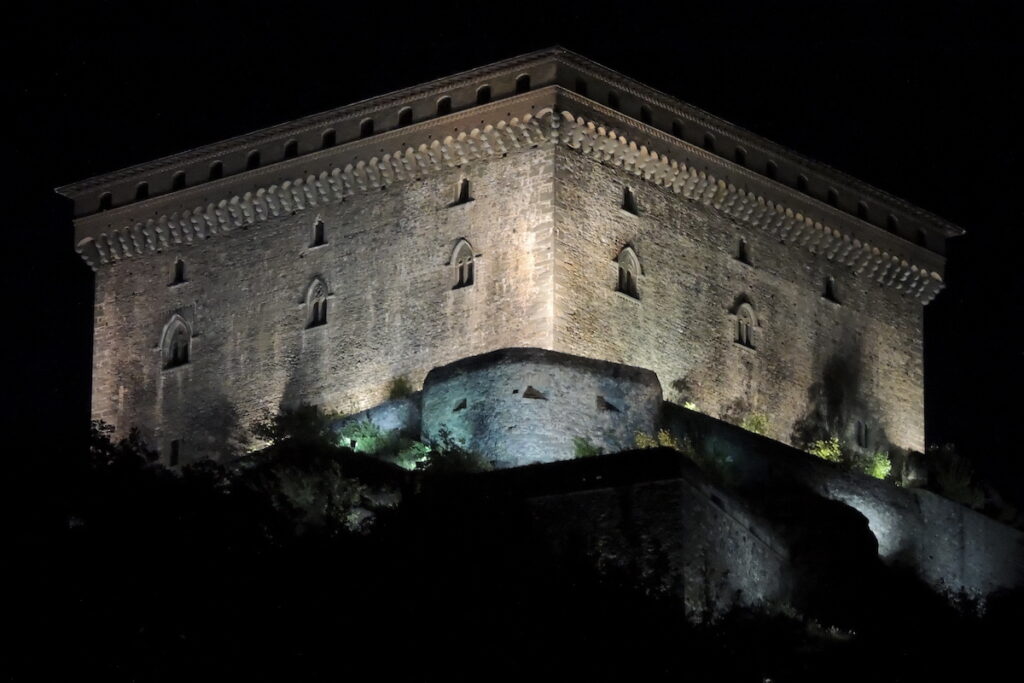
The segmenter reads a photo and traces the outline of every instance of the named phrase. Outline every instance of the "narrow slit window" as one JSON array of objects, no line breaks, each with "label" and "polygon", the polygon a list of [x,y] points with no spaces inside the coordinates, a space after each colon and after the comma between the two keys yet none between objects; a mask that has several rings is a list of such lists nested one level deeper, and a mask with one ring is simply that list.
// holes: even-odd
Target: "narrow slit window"
[{"label": "narrow slit window", "polygon": [[638,215],[638,208],[636,198],[634,193],[630,187],[625,187],[623,195],[623,199],[621,209],[633,215]]},{"label": "narrow slit window", "polygon": [[714,135],[710,133],[705,133],[703,140],[703,145],[704,149],[711,152],[715,152],[716,139]]},{"label": "narrow slit window", "polygon": [[765,173],[769,179],[776,180],[778,175],[778,166],[776,162],[770,160],[766,162]]},{"label": "narrow slit window", "polygon": [[333,147],[336,145],[336,133],[335,129],[328,129],[322,133],[321,140],[321,147],[325,149]]},{"label": "narrow slit window", "polygon": [[866,222],[869,218],[869,209],[867,203],[864,201],[859,201],[857,205],[857,217]]},{"label": "narrow slit window", "polygon": [[746,239],[740,239],[739,242],[736,259],[742,263],[747,265],[751,265],[749,249]]},{"label": "narrow slit window", "polygon": [[476,94],[476,101],[478,105],[486,104],[490,102],[491,98],[491,89],[489,85],[484,85],[477,89]]},{"label": "narrow slit window", "polygon": [[186,282],[185,262],[181,259],[177,259],[174,264],[172,279],[172,285],[177,285]]},{"label": "narrow slit window", "polygon": [[105,192],[101,194],[99,204],[99,210],[102,211],[110,210],[113,204],[112,195],[110,192]]},{"label": "narrow slit window", "polygon": [[516,86],[515,90],[517,94],[525,93],[530,91],[531,84],[530,83],[530,76],[527,74],[522,74],[516,78]]},{"label": "narrow slit window", "polygon": [[452,111],[452,102],[451,97],[446,96],[437,100],[436,107],[436,112],[438,116],[442,116],[450,114]]},{"label": "narrow slit window", "polygon": [[135,196],[136,200],[146,200],[149,196],[149,186],[148,182],[140,182],[137,186]]},{"label": "narrow slit window", "polygon": [[838,191],[834,188],[829,187],[827,195],[827,203],[834,207],[838,207],[839,200],[838,199]]},{"label": "narrow slit window", "polygon": [[867,425],[861,420],[857,420],[855,426],[855,437],[858,448],[868,448],[869,432]]},{"label": "narrow slit window", "polygon": [[887,221],[886,225],[888,231],[894,234],[898,234],[899,230],[899,222],[897,218],[894,214],[889,214],[887,217]]},{"label": "narrow slit window", "polygon": [[256,169],[260,167],[260,153],[258,150],[250,151],[247,157],[247,170],[252,170]]},{"label": "narrow slit window", "polygon": [[745,166],[747,161],[747,153],[745,149],[741,147],[737,147],[734,152],[734,160],[738,165]]},{"label": "narrow slit window", "polygon": [[837,289],[835,280],[833,276],[829,276],[825,278],[823,297],[826,299],[835,303],[839,303],[837,295]]},{"label": "narrow slit window", "polygon": [[183,171],[179,171],[174,174],[172,184],[172,190],[176,191],[186,188],[186,173]]},{"label": "narrow slit window", "polygon": [[411,108],[405,107],[399,111],[398,118],[398,127],[404,127],[412,124],[413,120],[413,112]]},{"label": "narrow slit window", "polygon": [[315,247],[326,244],[325,233],[325,225],[323,220],[318,217],[314,223],[311,246]]},{"label": "narrow slit window", "polygon": [[465,204],[472,201],[471,190],[471,185],[469,180],[465,178],[461,179],[456,192],[456,198],[453,205],[458,205]]},{"label": "narrow slit window", "polygon": [[289,140],[285,146],[284,151],[284,159],[291,159],[297,157],[299,149],[298,141],[294,140]]},{"label": "narrow slit window", "polygon": [[169,466],[174,467],[179,464],[181,455],[181,439],[176,439],[171,441],[168,462]]},{"label": "narrow slit window", "polygon": [[222,178],[224,173],[223,166],[223,162],[219,161],[215,161],[210,165],[209,170],[209,179],[214,180]]},{"label": "narrow slit window", "polygon": [[368,118],[361,121],[360,126],[360,138],[366,138],[372,136],[374,132],[374,123],[372,118]]},{"label": "narrow slit window", "polygon": [[808,178],[802,174],[797,177],[797,190],[803,193],[807,193],[808,189]]},{"label": "narrow slit window", "polygon": [[915,242],[918,246],[927,247],[927,234],[923,229],[919,229],[916,234]]}]

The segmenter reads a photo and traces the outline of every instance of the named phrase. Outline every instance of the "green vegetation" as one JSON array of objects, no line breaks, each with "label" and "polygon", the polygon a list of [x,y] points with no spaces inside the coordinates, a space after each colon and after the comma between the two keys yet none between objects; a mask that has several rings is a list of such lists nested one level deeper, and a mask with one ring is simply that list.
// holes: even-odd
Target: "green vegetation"
[{"label": "green vegetation", "polygon": [[835,463],[839,463],[843,462],[843,455],[844,445],[837,437],[833,436],[829,438],[813,442],[808,450],[808,452],[824,460]]},{"label": "green vegetation", "polygon": [[582,437],[574,437],[574,457],[579,458],[602,455],[605,452],[599,447],[594,445],[588,440]]},{"label": "green vegetation", "polygon": [[698,408],[696,404],[692,401],[686,401],[682,406],[688,410],[694,411],[698,411]]},{"label": "green vegetation", "polygon": [[408,396],[414,392],[412,385],[405,376],[394,377],[390,384],[388,392],[388,400],[394,400],[403,398]]},{"label": "green vegetation", "polygon": [[493,464],[481,455],[467,449],[464,443],[455,439],[447,428],[442,426],[439,430],[436,438],[429,443],[429,453],[427,459],[417,468],[423,470],[426,474],[432,476],[441,475],[475,473],[493,470]]},{"label": "green vegetation", "polygon": [[430,446],[421,442],[401,435],[397,430],[386,432],[369,420],[359,420],[345,425],[338,433],[339,444],[359,452],[369,454],[409,470],[416,469],[420,464],[425,462],[431,450]]},{"label": "green vegetation", "polygon": [[257,438],[272,445],[278,445],[286,441],[311,445],[333,445],[335,441],[331,424],[342,416],[338,414],[323,412],[316,406],[303,404],[293,409],[283,411],[273,416],[267,415],[253,426],[252,431]]},{"label": "green vegetation", "polygon": [[740,423],[742,428],[757,434],[764,436],[768,434],[769,418],[765,413],[755,412],[750,414]]},{"label": "green vegetation", "polygon": [[677,439],[666,429],[660,429],[654,437],[643,432],[637,432],[634,437],[634,443],[637,448],[643,449],[663,447],[670,448],[686,454],[691,454],[693,449],[691,445],[681,442]]},{"label": "green vegetation", "polygon": [[877,479],[884,480],[890,475],[892,467],[891,459],[888,452],[880,451],[864,458],[859,462],[860,470],[864,473]]}]

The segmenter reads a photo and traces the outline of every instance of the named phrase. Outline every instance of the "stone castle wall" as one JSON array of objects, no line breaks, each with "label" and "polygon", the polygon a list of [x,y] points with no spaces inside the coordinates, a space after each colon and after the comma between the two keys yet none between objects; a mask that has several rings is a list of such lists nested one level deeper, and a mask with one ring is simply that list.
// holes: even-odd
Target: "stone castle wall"
[{"label": "stone castle wall", "polygon": [[442,431],[471,451],[485,455],[501,468],[574,458],[577,437],[606,453],[632,449],[636,432],[655,433],[663,399],[658,379],[652,371],[537,349],[502,349],[433,370],[425,379],[422,397],[422,430],[424,441],[437,442]]},{"label": "stone castle wall", "polygon": [[[868,450],[897,446],[920,450],[924,447],[921,302],[804,249],[781,243],[733,221],[714,208],[649,184],[634,175],[560,146],[555,153],[555,350],[652,369],[658,374],[668,400],[695,403],[702,412],[735,422],[756,411],[769,416],[771,437],[797,442],[805,432],[813,436],[828,427],[854,446],[856,420],[868,426]],[[619,251],[630,245],[640,260],[639,301],[615,291]],[[749,302],[756,315],[752,349],[735,343],[737,307]],[[638,216],[621,209],[626,186],[635,194]],[[827,277],[834,278],[836,303],[823,297]],[[749,265],[738,260],[740,240],[745,240]]]},{"label": "stone castle wall", "polygon": [[[138,425],[148,441],[166,452],[172,440],[181,440],[182,459],[217,453],[263,413],[302,402],[351,413],[383,401],[390,380],[402,376],[417,385],[432,367],[504,346],[550,346],[552,274],[551,262],[552,146],[540,146],[433,174],[427,178],[272,219],[248,229],[235,229],[212,240],[174,245],[160,253],[106,265],[96,272],[93,414],[124,431]],[[162,368],[162,330],[175,313],[191,328],[190,362],[170,369]],[[307,291],[317,276],[328,286],[327,324],[307,329]],[[474,254],[475,284],[455,290],[457,267],[449,263],[459,239],[469,240]],[[326,245],[310,247],[317,210],[325,226]],[[451,207],[463,177],[470,179],[472,201]],[[186,283],[171,286],[175,260],[184,260]]]}]

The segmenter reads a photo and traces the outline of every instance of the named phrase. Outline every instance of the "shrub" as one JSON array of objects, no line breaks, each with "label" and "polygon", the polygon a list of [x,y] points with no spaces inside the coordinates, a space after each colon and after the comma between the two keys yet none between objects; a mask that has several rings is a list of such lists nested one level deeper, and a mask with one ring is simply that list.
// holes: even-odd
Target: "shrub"
[{"label": "shrub", "polygon": [[881,451],[873,454],[862,460],[860,464],[862,472],[877,479],[884,480],[889,476],[892,468],[891,460],[888,452]]},{"label": "shrub", "polygon": [[339,431],[340,445],[351,448],[356,451],[371,454],[376,454],[384,448],[389,440],[388,436],[376,425],[368,419],[348,423]]},{"label": "shrub", "polygon": [[388,395],[388,400],[394,400],[403,398],[413,393],[413,388],[408,379],[403,376],[393,378],[389,386]]},{"label": "shrub", "polygon": [[643,432],[636,432],[634,439],[634,443],[637,448],[645,449],[662,447],[671,448],[680,452],[690,454],[693,449],[686,443],[681,442],[677,439],[666,429],[660,429],[654,437]]},{"label": "shrub", "polygon": [[769,420],[767,414],[755,412],[750,414],[742,421],[740,426],[748,431],[764,436],[768,434],[768,424]]},{"label": "shrub", "polygon": [[684,407],[688,410],[694,411],[698,411],[697,405],[692,401],[687,401],[684,403]]},{"label": "shrub", "polygon": [[827,439],[815,441],[811,445],[808,452],[824,460],[835,463],[841,463],[843,459],[843,445],[837,437],[834,436]]},{"label": "shrub", "polygon": [[586,439],[581,437],[574,437],[574,457],[579,458],[602,455],[604,451],[599,447],[594,445]]},{"label": "shrub", "polygon": [[465,448],[464,444],[456,440],[446,428],[442,426],[438,431],[437,437],[426,445],[429,447],[429,455],[422,464],[420,468],[430,475],[464,473],[473,473],[493,470],[493,465],[481,455]]},{"label": "shrub", "polygon": [[267,416],[252,426],[252,432],[256,437],[273,445],[288,441],[299,443],[321,445],[335,445],[335,438],[331,425],[339,416],[333,413],[322,412],[316,405],[301,404],[297,408],[284,410],[275,416]]}]

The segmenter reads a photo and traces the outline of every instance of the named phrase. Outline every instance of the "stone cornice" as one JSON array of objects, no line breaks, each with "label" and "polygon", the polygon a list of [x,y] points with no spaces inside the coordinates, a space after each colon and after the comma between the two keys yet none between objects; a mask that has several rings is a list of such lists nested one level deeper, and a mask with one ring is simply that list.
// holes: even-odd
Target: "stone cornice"
[{"label": "stone cornice", "polygon": [[[177,210],[90,234],[81,234],[76,249],[92,268],[254,225],[277,217],[335,202],[357,193],[378,192],[381,187],[414,180],[464,164],[543,144],[563,144],[602,163],[614,165],[666,190],[714,208],[740,224],[769,233],[778,240],[845,265],[862,275],[927,303],[942,288],[942,258],[912,244],[898,250],[887,242],[893,238],[879,229],[865,225],[868,236],[874,230],[874,241],[847,226],[824,210],[819,220],[754,190],[737,187],[735,183],[637,144],[624,133],[566,111],[547,108],[508,119],[416,145],[396,144],[409,132],[396,130],[390,137],[373,137],[377,148],[387,139],[396,142],[394,151],[286,180],[206,204],[187,206],[176,200]],[[721,164],[722,159],[690,145],[687,154],[712,164]],[[596,107],[592,102],[559,90],[560,95],[579,101],[582,110]],[[509,108],[508,100],[488,106],[488,114]],[[555,88],[522,96],[523,100],[551,95]],[[749,181],[767,182],[755,174],[738,167],[731,171],[749,174]],[[605,108],[603,118],[622,115]],[[315,159],[303,158],[304,166],[314,165]],[[96,223],[85,218],[78,223]]]}]

